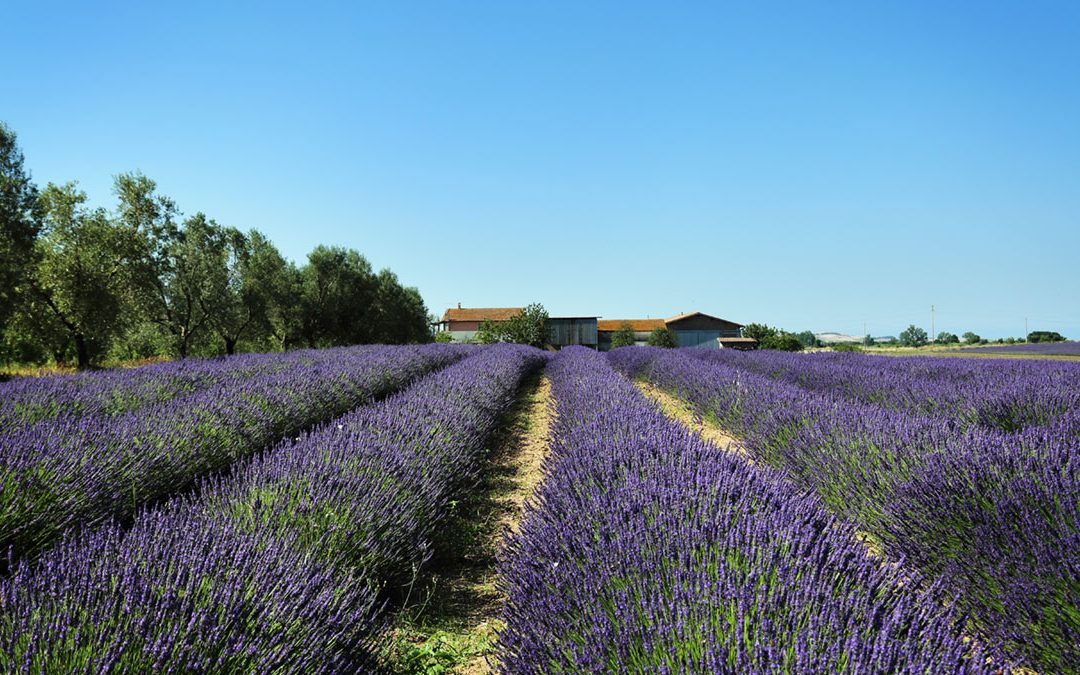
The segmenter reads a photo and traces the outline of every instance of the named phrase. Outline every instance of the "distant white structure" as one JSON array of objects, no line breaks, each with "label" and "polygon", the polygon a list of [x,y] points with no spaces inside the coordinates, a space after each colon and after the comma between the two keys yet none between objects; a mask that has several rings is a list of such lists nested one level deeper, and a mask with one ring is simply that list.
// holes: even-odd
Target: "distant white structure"
[{"label": "distant white structure", "polygon": [[817,339],[825,344],[840,343],[861,343],[864,338],[832,332],[823,332],[814,334]]},{"label": "distant white structure", "polygon": [[[815,333],[815,337],[824,344],[851,343],[862,343],[865,338],[832,332],[824,332],[820,333]],[[896,341],[896,336],[876,336],[871,339],[876,343],[887,343]]]}]

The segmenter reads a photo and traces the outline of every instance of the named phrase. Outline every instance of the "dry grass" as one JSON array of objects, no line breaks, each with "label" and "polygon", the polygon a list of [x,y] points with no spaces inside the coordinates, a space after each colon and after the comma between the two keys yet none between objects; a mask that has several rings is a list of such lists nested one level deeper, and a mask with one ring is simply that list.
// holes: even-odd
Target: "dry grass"
[{"label": "dry grass", "polygon": [[726,431],[703,420],[693,409],[689,403],[643,380],[635,381],[636,386],[650,399],[659,406],[665,415],[679,422],[713,444],[751,459],[744,444],[738,439]]},{"label": "dry grass", "polygon": [[389,658],[391,669],[397,672],[452,672],[472,675],[491,672],[504,597],[496,585],[495,557],[507,533],[518,530],[525,502],[543,478],[543,464],[548,452],[554,406],[549,379],[538,375],[524,386],[518,401],[500,426],[502,430],[492,447],[483,483],[469,498],[456,505],[449,532],[432,563],[433,573],[420,584],[419,599],[402,611],[400,620],[394,630]]},{"label": "dry grass", "polygon": [[929,345],[920,348],[910,347],[863,347],[864,353],[885,356],[927,356],[949,358],[1010,359],[1017,360],[1041,360],[1080,361],[1080,356],[1074,355],[1054,355],[1017,352],[1012,353],[980,351],[978,347]]},{"label": "dry grass", "polygon": [[[74,366],[63,364],[49,364],[40,366],[12,364],[0,365],[0,380],[21,377],[41,377],[62,374],[72,374],[78,372]],[[102,364],[97,369],[133,368],[171,361],[172,357],[162,356],[122,361],[108,361]]]},{"label": "dry grass", "polygon": [[[718,446],[739,454],[746,458],[750,463],[754,462],[744,444],[731,434],[697,415],[689,403],[643,380],[639,380],[634,383],[645,395],[655,402],[668,417],[679,422],[704,439]],[[884,552],[879,540],[867,532],[857,530],[855,534],[858,541],[871,557],[884,561]]]}]

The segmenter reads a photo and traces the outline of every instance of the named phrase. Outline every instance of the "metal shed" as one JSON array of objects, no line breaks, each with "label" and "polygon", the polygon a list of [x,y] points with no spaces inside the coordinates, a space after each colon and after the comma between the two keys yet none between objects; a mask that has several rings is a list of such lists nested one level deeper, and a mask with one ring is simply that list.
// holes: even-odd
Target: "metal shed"
[{"label": "metal shed", "polygon": [[597,317],[550,317],[546,323],[549,333],[549,340],[552,345],[559,348],[570,345],[581,345],[596,348],[598,344],[598,338]]},{"label": "metal shed", "polygon": [[754,348],[756,341],[741,336],[742,325],[737,323],[699,312],[692,312],[677,315],[666,319],[650,319],[604,320],[599,322],[599,348],[606,351],[611,348],[611,338],[625,322],[634,330],[635,344],[644,344],[652,331],[656,328],[665,326],[675,332],[679,347],[720,348],[730,347],[743,348]]}]

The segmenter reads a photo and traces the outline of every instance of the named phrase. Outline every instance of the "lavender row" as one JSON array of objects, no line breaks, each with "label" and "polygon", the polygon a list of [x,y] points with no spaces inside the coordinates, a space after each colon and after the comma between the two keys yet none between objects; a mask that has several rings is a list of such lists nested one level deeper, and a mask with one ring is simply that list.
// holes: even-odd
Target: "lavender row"
[{"label": "lavender row", "polygon": [[0,668],[6,672],[359,672],[373,667],[372,648],[382,625],[386,588],[406,582],[425,561],[452,499],[477,481],[489,438],[524,376],[544,361],[543,353],[526,347],[494,346],[423,379],[398,395],[358,410],[241,465],[233,477],[208,480],[198,495],[177,499],[141,515],[126,535],[112,526],[72,538],[0,583]]},{"label": "lavender row", "polygon": [[955,350],[955,353],[978,353],[1032,355],[1053,356],[1080,356],[1080,340],[1054,343],[1030,343],[1010,345],[989,345]]},{"label": "lavender row", "polygon": [[551,360],[548,370],[558,407],[547,477],[529,506],[519,534],[511,539],[500,567],[508,599],[499,646],[505,672],[716,672],[991,672],[984,655],[962,639],[944,596],[868,556],[849,525],[828,513],[813,494],[799,490],[773,469],[752,466],[739,456],[707,443],[666,418],[596,353],[570,348]]},{"label": "lavender row", "polygon": [[238,381],[259,373],[271,373],[297,363],[312,363],[327,357],[314,349],[280,354],[247,354],[228,358],[188,359],[133,368],[41,377],[26,377],[0,384],[0,432],[59,416],[114,415],[135,410],[147,405],[165,402],[226,381]]},{"label": "lavender row", "polygon": [[[755,459],[787,470],[796,482],[817,492],[830,508],[857,523],[881,544],[885,553],[946,586],[982,640],[1013,654],[1015,659],[1046,672],[1076,672],[1080,663],[1080,436],[1080,416],[1074,411],[1053,422],[1012,433],[960,425],[953,420],[866,404],[813,392],[717,362],[708,363],[686,354],[656,351],[644,370],[651,381],[692,403],[700,413],[742,438]],[[642,356],[613,353],[612,360],[630,371],[641,366]]]},{"label": "lavender row", "polygon": [[967,425],[1010,431],[1051,423],[1064,414],[1080,410],[1080,364],[1056,361],[996,361],[926,357],[887,358],[851,353],[794,354],[770,351],[748,353],[731,350],[695,350],[689,353],[698,358],[756,373],[810,390],[887,408],[934,415],[956,420]]},{"label": "lavender row", "polygon": [[201,475],[223,469],[236,460],[378,396],[393,391],[422,374],[462,358],[469,348],[434,345],[419,347],[340,348],[327,351],[316,360],[297,359],[284,369],[260,372],[240,381],[225,381],[189,395],[116,416],[60,417],[0,434],[0,549],[17,558],[40,553],[72,526],[101,522],[111,517],[127,521],[140,507],[184,489]]}]

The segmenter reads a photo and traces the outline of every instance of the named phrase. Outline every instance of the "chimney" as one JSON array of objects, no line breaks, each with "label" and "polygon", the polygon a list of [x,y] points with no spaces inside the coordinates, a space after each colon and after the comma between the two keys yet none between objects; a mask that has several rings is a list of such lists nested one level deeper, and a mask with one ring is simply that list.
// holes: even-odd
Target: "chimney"
[{"label": "chimney", "polygon": [[457,307],[460,311],[461,307],[461,303],[459,301],[457,304]]}]

